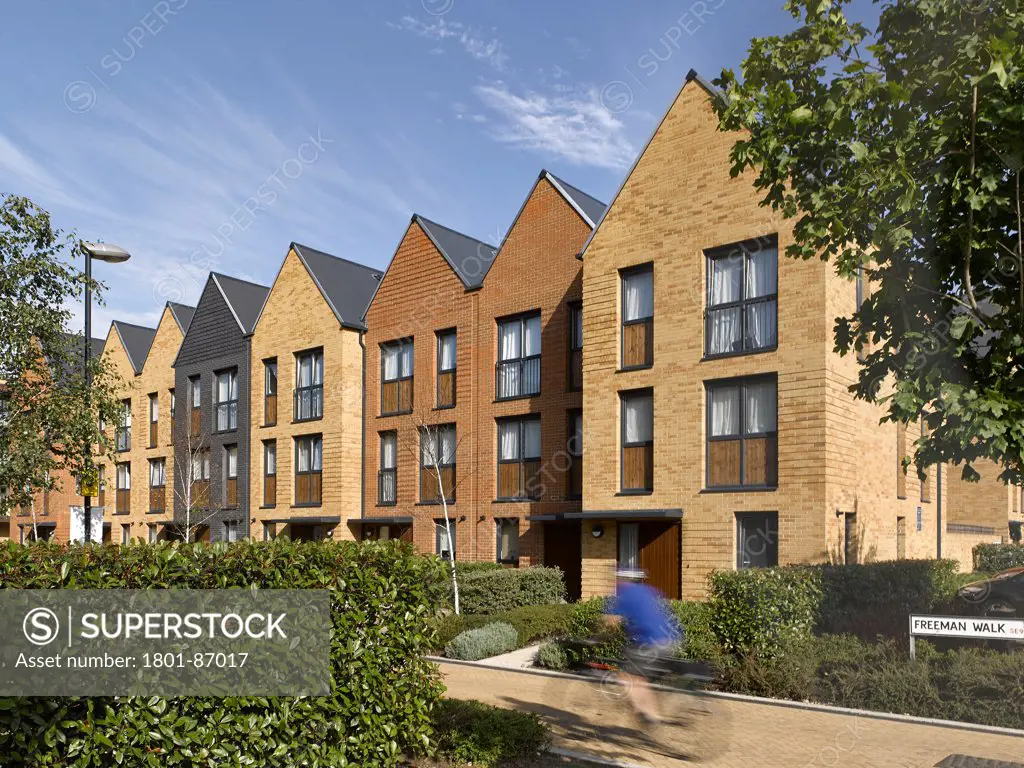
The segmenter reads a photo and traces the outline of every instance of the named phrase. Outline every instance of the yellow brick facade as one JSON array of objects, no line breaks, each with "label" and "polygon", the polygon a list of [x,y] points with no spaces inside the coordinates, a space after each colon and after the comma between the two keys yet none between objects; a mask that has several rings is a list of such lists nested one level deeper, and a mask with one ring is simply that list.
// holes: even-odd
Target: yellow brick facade
[{"label": "yellow brick facade", "polygon": [[[253,539],[263,538],[265,521],[278,521],[289,518],[340,517],[340,524],[333,526],[333,539],[353,539],[354,532],[348,521],[359,518],[362,492],[361,458],[362,426],[362,353],[359,330],[342,327],[294,249],[289,250],[252,336],[250,502],[253,521],[249,532]],[[323,418],[316,421],[294,422],[293,418],[293,396],[296,379],[296,353],[322,347],[324,358]],[[296,507],[294,491],[295,437],[316,434],[323,435],[322,502],[320,508]],[[264,360],[277,359],[278,371],[277,424],[268,426],[264,406]],[[276,503],[273,507],[264,506],[264,442],[275,439],[277,448]],[[291,535],[290,526],[282,522],[270,522],[269,535]]]}]

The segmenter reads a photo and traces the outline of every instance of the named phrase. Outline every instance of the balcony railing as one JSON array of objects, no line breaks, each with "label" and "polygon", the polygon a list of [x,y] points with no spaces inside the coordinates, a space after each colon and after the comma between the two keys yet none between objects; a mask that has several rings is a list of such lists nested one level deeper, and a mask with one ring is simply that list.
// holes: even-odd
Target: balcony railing
[{"label": "balcony railing", "polygon": [[125,452],[130,450],[131,446],[131,427],[118,427],[115,434],[116,442],[116,450],[119,452]]},{"label": "balcony railing", "polygon": [[729,355],[774,348],[777,344],[777,297],[769,296],[748,300],[742,303],[708,308],[705,312],[705,356]]},{"label": "balcony railing", "polygon": [[296,388],[294,395],[294,421],[304,421],[322,418],[323,412],[323,386],[318,384],[313,386]]},{"label": "balcony railing", "polygon": [[531,396],[540,394],[540,378],[541,365],[540,354],[530,357],[501,361],[496,364],[496,399],[500,400]]},{"label": "balcony railing", "polygon": [[394,505],[397,501],[397,469],[381,469],[378,474],[378,505]]},{"label": "balcony railing", "polygon": [[237,401],[216,404],[215,431],[228,431],[237,429]]}]

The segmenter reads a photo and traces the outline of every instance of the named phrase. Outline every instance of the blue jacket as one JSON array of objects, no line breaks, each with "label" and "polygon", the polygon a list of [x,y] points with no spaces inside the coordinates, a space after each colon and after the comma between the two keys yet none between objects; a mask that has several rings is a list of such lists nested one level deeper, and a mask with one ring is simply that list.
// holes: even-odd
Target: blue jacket
[{"label": "blue jacket", "polygon": [[641,583],[627,583],[619,586],[617,594],[609,601],[605,613],[622,617],[628,639],[632,642],[644,645],[655,645],[670,644],[680,640],[681,634],[673,616],[668,612],[661,594],[654,587]]}]

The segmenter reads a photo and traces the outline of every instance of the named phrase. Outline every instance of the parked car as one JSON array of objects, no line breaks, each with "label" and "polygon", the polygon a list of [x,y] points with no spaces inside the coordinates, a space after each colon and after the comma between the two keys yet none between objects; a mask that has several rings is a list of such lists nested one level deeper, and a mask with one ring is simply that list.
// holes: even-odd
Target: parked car
[{"label": "parked car", "polygon": [[1009,569],[989,578],[965,585],[957,593],[959,608],[970,614],[1006,618],[1024,618],[1024,567]]}]

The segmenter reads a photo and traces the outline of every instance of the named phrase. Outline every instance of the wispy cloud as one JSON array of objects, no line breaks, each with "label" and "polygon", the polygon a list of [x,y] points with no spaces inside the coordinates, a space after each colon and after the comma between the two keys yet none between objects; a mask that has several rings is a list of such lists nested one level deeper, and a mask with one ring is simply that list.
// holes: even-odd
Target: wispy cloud
[{"label": "wispy cloud", "polygon": [[[500,40],[494,36],[460,22],[449,22],[442,18],[437,18],[428,24],[410,16],[404,16],[398,24],[390,23],[389,26],[409,31],[419,37],[435,41],[455,41],[474,59],[485,62],[499,71],[506,71],[509,59]],[[438,46],[431,49],[430,53],[434,54],[443,53],[443,47]]]},{"label": "wispy cloud", "polygon": [[591,86],[583,86],[573,90],[563,89],[548,95],[528,90],[517,94],[507,83],[499,82],[477,86],[474,91],[484,105],[501,119],[491,130],[492,137],[505,144],[550,155],[576,165],[615,169],[627,168],[635,156],[635,149],[626,136],[626,125],[602,104],[599,91]]}]

